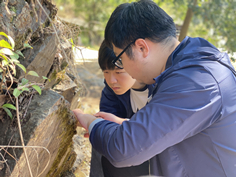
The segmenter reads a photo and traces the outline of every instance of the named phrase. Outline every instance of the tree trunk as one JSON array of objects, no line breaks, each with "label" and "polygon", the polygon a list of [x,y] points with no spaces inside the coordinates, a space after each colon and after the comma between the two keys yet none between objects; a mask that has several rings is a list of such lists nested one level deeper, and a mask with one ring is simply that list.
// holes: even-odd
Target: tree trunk
[{"label": "tree trunk", "polygon": [[[179,38],[180,43],[187,35],[188,29],[191,22],[192,17],[194,13],[193,10],[193,5],[192,7],[188,7],[188,9],[185,17],[184,22],[181,29],[179,37]],[[197,0],[194,0],[194,6],[196,6],[197,2]]]}]

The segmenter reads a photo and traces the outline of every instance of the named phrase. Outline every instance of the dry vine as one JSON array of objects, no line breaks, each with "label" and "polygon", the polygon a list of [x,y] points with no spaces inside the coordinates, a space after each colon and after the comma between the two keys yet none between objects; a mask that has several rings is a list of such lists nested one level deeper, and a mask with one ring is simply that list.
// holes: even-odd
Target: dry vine
[{"label": "dry vine", "polygon": [[18,101],[18,97],[16,97],[16,103],[17,115],[17,119],[19,131],[22,145],[23,147],[24,154],[26,159],[27,164],[30,174],[31,177],[33,177],[29,162],[27,154],[25,147],[24,141],[22,133],[20,120],[19,115],[19,110]]},{"label": "dry vine", "polygon": [[[48,166],[50,161],[51,155],[48,149],[42,146],[8,146],[0,145],[1,148],[0,151],[3,150],[5,151],[4,147],[5,148],[31,148],[35,149],[36,148],[43,149],[48,153],[49,157],[49,159],[46,165],[42,171],[41,173],[40,171],[40,174],[36,176],[39,177],[42,173],[43,175],[43,173],[46,169]],[[17,161],[11,154],[6,151],[6,153],[8,153],[11,157]],[[2,155],[1,152],[0,154]],[[4,157],[3,158],[4,160]]]}]

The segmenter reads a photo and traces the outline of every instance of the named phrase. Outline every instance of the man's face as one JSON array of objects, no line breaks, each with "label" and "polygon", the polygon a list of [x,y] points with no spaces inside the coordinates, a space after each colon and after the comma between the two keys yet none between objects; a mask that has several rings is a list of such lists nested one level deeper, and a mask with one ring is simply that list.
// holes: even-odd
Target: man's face
[{"label": "man's face", "polygon": [[[133,55],[134,56],[131,60],[126,54],[127,53],[123,53],[120,57],[121,60],[123,64],[123,66],[126,71],[132,78],[137,80],[140,83],[150,84],[154,83],[154,80],[151,78],[150,80],[150,76],[148,79],[148,72],[150,72],[145,69],[146,68],[146,64],[145,60],[142,60],[142,56],[138,56],[140,55],[138,53]],[[122,49],[118,48],[113,45],[113,50],[117,57],[122,51]]]},{"label": "man's face", "polygon": [[[154,78],[158,77],[165,69],[168,58],[175,49],[179,44],[180,43],[177,39],[173,38],[170,38],[170,40],[166,42],[154,42],[148,39],[144,39],[140,38],[132,42],[130,46],[128,44],[123,50],[119,48],[117,48],[113,43],[113,50],[116,56],[119,56],[119,63],[115,62],[116,66],[123,67],[130,76],[140,83],[151,84],[155,83]],[[128,57],[125,51],[129,48],[132,48],[132,58]]]},{"label": "man's face", "polygon": [[128,91],[134,84],[136,80],[131,77],[124,69],[120,69],[116,67],[114,70],[105,70],[103,71],[104,77],[108,85],[117,95],[121,95]]}]

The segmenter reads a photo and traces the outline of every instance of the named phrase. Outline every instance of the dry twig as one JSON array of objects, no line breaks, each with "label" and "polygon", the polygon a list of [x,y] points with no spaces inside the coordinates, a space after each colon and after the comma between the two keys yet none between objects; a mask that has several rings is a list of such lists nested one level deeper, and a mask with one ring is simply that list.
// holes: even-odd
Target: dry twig
[{"label": "dry twig", "polygon": [[[31,4],[34,14],[35,14],[36,22],[38,22],[38,16],[35,9],[35,4],[33,0],[31,0]],[[39,3],[39,2],[38,1],[38,3]]]},{"label": "dry twig", "polygon": [[[34,148],[43,149],[48,153],[49,157],[48,161],[46,165],[40,174],[36,176],[39,177],[42,173],[43,175],[44,170],[45,171],[49,164],[51,157],[51,155],[48,149],[42,146],[12,146],[0,145],[1,148],[0,151],[1,149],[6,150],[2,148]],[[10,152],[7,152],[11,157],[17,161],[11,154],[8,153]]]},{"label": "dry twig", "polygon": [[20,121],[19,114],[18,98],[19,97],[16,97],[16,103],[17,117],[18,126],[20,135],[21,141],[23,148],[24,153],[26,160],[27,164],[30,174],[31,177],[33,177],[29,162],[27,154],[25,147],[24,141],[22,133]]}]

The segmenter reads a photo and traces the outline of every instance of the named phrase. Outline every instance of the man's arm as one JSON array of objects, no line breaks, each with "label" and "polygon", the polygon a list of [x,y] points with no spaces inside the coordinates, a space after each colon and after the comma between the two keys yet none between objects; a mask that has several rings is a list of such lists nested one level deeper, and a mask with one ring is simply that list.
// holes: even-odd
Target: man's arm
[{"label": "man's arm", "polygon": [[[126,121],[119,125],[106,121],[99,122],[94,127],[90,135],[90,140],[93,147],[107,158],[114,165],[118,167],[123,167],[133,165],[138,165],[163,151],[167,148],[172,146],[202,131],[208,127],[220,117],[221,105],[221,97],[215,80],[210,74],[203,70],[199,73],[198,69],[194,71],[191,67],[179,73],[174,71],[169,78],[159,85],[158,91],[149,104],[142,109],[132,117],[130,121]],[[192,75],[200,75],[202,76],[192,78]]]},{"label": "man's arm", "polygon": [[73,110],[74,113],[78,122],[77,125],[78,126],[85,128],[88,132],[89,128],[89,127],[92,122],[94,122],[95,125],[96,121],[97,123],[99,119],[94,116],[89,114],[84,114],[80,109],[77,109]]},{"label": "man's arm", "polygon": [[128,121],[130,119],[124,118],[120,118],[110,113],[103,112],[99,112],[94,115],[94,116],[103,118],[104,119],[109,121],[114,122],[118,124],[122,124],[124,121]]}]

